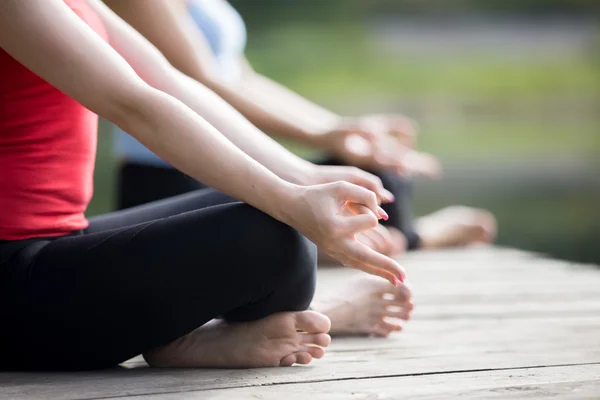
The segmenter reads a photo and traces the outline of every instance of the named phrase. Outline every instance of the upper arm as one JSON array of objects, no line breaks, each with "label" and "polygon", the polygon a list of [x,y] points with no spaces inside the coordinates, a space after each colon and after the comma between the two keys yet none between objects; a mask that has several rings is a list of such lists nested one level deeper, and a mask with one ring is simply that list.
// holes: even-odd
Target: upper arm
[{"label": "upper arm", "polygon": [[109,119],[118,112],[119,101],[124,101],[135,88],[142,87],[143,83],[127,63],[97,34],[62,1],[32,0],[2,0],[0,4],[0,47],[22,64],[51,84],[93,111]]},{"label": "upper arm", "polygon": [[103,3],[98,0],[85,0],[93,8],[103,21],[109,37],[110,44],[125,60],[142,79],[150,85],[160,89],[164,87],[171,78],[170,74],[173,72],[173,68],[159,50],[154,46],[143,36],[117,15]]},{"label": "upper arm", "polygon": [[[185,1],[171,0],[103,0],[107,5],[122,19],[140,33],[160,51],[172,66],[190,77],[202,82],[210,78],[210,72],[213,68],[215,61],[206,39],[190,19],[185,6]],[[145,67],[143,62],[139,66],[133,65],[139,60],[146,58],[148,54],[137,46],[127,46],[120,36],[119,31],[123,32],[123,23],[116,20],[98,6],[98,12],[102,14],[112,35],[116,35],[115,44],[118,50],[136,69]]]}]

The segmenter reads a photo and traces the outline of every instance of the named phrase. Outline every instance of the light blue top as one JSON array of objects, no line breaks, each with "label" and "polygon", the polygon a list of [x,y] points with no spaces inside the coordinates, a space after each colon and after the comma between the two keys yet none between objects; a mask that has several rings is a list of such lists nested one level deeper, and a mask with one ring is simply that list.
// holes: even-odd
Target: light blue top
[{"label": "light blue top", "polygon": [[[229,82],[238,80],[242,74],[240,59],[243,55],[246,43],[246,30],[244,22],[238,12],[225,0],[188,0],[187,5],[190,16],[205,36],[216,59],[214,74],[224,81]],[[128,161],[159,166],[170,166],[167,162],[154,154],[132,136],[126,133],[117,127],[114,127],[115,151],[117,156]]]}]

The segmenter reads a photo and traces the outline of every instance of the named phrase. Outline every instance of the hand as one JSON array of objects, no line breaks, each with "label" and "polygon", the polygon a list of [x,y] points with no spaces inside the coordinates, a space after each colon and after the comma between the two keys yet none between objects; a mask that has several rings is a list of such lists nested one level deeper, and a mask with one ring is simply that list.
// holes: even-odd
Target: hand
[{"label": "hand", "polygon": [[367,169],[385,169],[392,170],[401,175],[414,174],[436,177],[440,174],[440,168],[436,159],[431,155],[418,152],[413,149],[416,135],[416,129],[413,122],[408,118],[397,115],[370,115],[357,118],[345,118],[333,129],[316,137],[316,145],[332,153],[348,164]]},{"label": "hand", "polygon": [[363,243],[372,249],[382,254],[389,256],[395,256],[404,253],[406,250],[407,243],[405,238],[400,231],[394,231],[393,228],[389,228],[379,223],[376,227],[370,230],[362,232],[357,235],[357,240]]},{"label": "hand", "polygon": [[346,122],[356,125],[360,125],[365,129],[374,133],[388,135],[397,140],[399,144],[409,148],[415,148],[418,130],[418,124],[413,120],[405,116],[398,114],[368,114],[355,118],[351,118]]},{"label": "hand", "polygon": [[312,164],[305,175],[304,185],[314,185],[341,181],[345,181],[365,188],[375,193],[380,201],[384,203],[389,203],[394,201],[394,195],[383,187],[381,179],[374,175],[364,171],[356,167],[338,166],[321,166]]},{"label": "hand", "polygon": [[[294,185],[287,195],[285,206],[281,208],[282,221],[296,228],[323,251],[343,264],[386,279],[395,285],[404,279],[404,270],[392,259],[370,248],[356,239],[356,234],[375,228],[379,218],[388,217],[378,205],[375,193],[359,186],[346,182],[337,182],[306,187]],[[353,211],[349,216],[346,210],[350,204]]]}]

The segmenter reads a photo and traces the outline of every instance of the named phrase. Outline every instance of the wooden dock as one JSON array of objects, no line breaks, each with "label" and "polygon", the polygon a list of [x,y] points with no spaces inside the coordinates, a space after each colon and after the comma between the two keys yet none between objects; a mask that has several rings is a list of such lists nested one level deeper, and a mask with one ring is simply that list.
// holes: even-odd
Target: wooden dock
[{"label": "wooden dock", "polygon": [[[307,366],[249,370],[152,370],[137,358],[113,370],[79,373],[0,373],[0,399],[142,399],[164,400],[187,399],[276,399],[281,400],[312,399],[446,399],[459,397],[463,399],[600,399],[600,268],[567,263],[515,250],[492,248],[414,253],[401,259],[413,287],[416,306],[413,319],[402,332],[385,339],[365,338],[335,338],[325,358]],[[360,272],[341,268],[320,270],[319,290],[325,290]]]}]

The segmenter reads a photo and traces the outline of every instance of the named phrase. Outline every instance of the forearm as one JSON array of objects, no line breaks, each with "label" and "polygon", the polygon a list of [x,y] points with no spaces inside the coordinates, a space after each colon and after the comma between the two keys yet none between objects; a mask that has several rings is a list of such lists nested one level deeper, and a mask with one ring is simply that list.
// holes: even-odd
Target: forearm
[{"label": "forearm", "polygon": [[[249,68],[243,79],[233,84],[224,83],[213,73],[217,62],[205,38],[194,21],[190,17],[184,3],[159,0],[104,0],[112,9],[133,26],[157,47],[167,59],[169,63],[184,74],[207,86],[230,104],[263,131],[282,137],[294,139],[307,143],[310,138],[326,130],[332,125],[331,121],[335,116],[295,94],[266,79],[254,79],[255,73]],[[137,59],[144,59],[142,50],[134,48],[121,53],[143,55],[127,60],[133,65]],[[147,65],[133,66],[138,71],[147,69]],[[239,63],[246,63],[243,58]]]},{"label": "forearm", "polygon": [[243,115],[253,124],[268,134],[279,137],[298,141],[308,145],[315,145],[313,138],[324,132],[326,132],[336,125],[339,119],[335,114],[317,108],[312,112],[301,104],[296,104],[283,96],[280,96],[260,81],[251,78],[232,84],[222,82],[214,77],[200,77],[205,84]]},{"label": "forearm", "polygon": [[276,82],[260,74],[250,71],[244,75],[238,90],[246,96],[254,99],[256,103],[273,114],[298,127],[298,133],[290,129],[281,129],[269,131],[278,136],[299,140],[308,145],[318,145],[319,135],[335,129],[342,117],[316,104]]},{"label": "forearm", "polygon": [[[294,190],[295,186],[281,179],[240,150],[206,121],[175,98],[150,87],[135,72],[111,47],[62,2],[5,0],[0,5],[0,47],[40,77],[92,111],[113,122],[132,134],[152,150],[178,168],[197,179],[268,213],[278,219],[282,218],[281,205]],[[145,44],[132,33],[126,25],[111,25],[110,13],[106,22],[114,42],[127,43],[128,49],[143,51]],[[105,9],[101,3],[89,0],[103,14]],[[160,69],[149,68],[147,74],[160,74]],[[119,36],[119,28],[125,31]],[[87,135],[94,132],[81,132]]]},{"label": "forearm", "polygon": [[[176,70],[156,48],[152,46],[128,26],[116,19],[105,8],[97,4],[97,8],[107,23],[111,34],[111,45],[122,55],[145,82],[154,87],[177,98],[213,125],[225,136],[238,147],[277,175],[291,182],[303,183],[306,174],[312,165],[290,153],[247,121],[241,114],[203,85]],[[137,0],[126,4],[139,6],[131,11],[137,11],[149,18],[146,25],[152,22],[157,23],[157,15],[148,15],[148,10],[138,9],[143,4]],[[150,4],[162,8],[166,19],[170,14],[169,7],[165,8],[165,3],[159,1]],[[138,40],[132,40],[132,36],[137,36]],[[161,42],[163,48],[168,46]],[[196,72],[201,75],[201,71]]]},{"label": "forearm", "polygon": [[154,83],[157,88],[177,98],[205,119],[234,144],[251,157],[285,180],[298,184],[306,183],[307,174],[314,165],[296,156],[254,126],[230,105],[205,86],[173,69],[166,79],[159,79]]},{"label": "forearm", "polygon": [[150,149],[178,169],[214,188],[264,211],[280,221],[284,219],[278,204],[289,195],[294,185],[284,181],[242,151],[224,137],[211,125],[175,98],[152,88],[146,87],[138,90],[121,108],[120,117],[114,119],[121,128],[129,132]]}]

